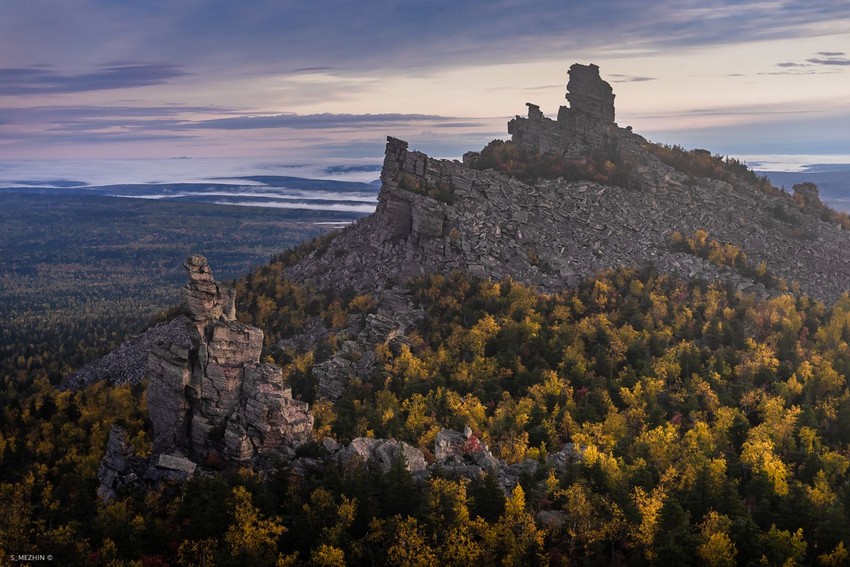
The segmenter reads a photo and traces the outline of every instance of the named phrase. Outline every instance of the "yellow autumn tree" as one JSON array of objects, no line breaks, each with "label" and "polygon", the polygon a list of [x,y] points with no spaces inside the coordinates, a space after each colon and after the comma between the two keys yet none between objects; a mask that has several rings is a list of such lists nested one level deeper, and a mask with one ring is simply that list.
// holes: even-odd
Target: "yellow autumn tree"
[{"label": "yellow autumn tree", "polygon": [[225,535],[224,539],[232,555],[246,565],[272,565],[278,560],[277,545],[277,539],[287,530],[277,518],[265,518],[252,502],[251,495],[246,488],[237,485],[232,492],[232,497],[234,501],[234,518]]},{"label": "yellow autumn tree", "polygon": [[399,521],[396,528],[392,543],[387,550],[387,559],[389,564],[401,567],[436,567],[438,563],[434,551],[428,544],[424,533],[416,519],[411,516]]}]

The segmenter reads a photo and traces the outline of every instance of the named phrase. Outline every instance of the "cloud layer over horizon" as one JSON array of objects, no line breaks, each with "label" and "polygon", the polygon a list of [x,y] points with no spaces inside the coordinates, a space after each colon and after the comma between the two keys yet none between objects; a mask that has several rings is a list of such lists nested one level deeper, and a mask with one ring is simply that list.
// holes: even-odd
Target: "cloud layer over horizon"
[{"label": "cloud layer over horizon", "polygon": [[[13,158],[119,156],[320,154],[380,147],[386,134],[406,137],[446,156],[466,142],[476,146],[504,133],[504,122],[531,97],[554,112],[563,101],[566,68],[574,61],[596,62],[617,93],[618,121],[660,132],[712,129],[712,139],[724,143],[716,128],[730,127],[735,105],[776,109],[777,115],[748,114],[729,130],[729,144],[740,146],[741,125],[787,124],[787,113],[797,109],[821,126],[850,117],[846,93],[850,60],[842,46],[850,44],[850,5],[844,0],[738,2],[721,0],[638,3],[620,0],[543,1],[532,5],[516,0],[435,1],[415,6],[392,0],[363,3],[334,0],[317,3],[272,0],[118,3],[105,0],[70,0],[66,2],[0,0],[0,154]],[[822,141],[834,152],[850,154],[848,143],[827,132]],[[805,128],[797,154],[818,132]],[[664,111],[670,116],[658,124],[645,117]],[[712,103],[708,113],[689,113]]]}]

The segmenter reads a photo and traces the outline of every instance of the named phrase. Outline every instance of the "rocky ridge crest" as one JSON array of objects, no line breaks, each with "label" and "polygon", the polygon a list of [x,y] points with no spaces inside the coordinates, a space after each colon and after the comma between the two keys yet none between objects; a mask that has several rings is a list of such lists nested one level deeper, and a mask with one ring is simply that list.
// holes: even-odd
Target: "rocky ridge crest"
[{"label": "rocky ridge crest", "polygon": [[[508,277],[548,292],[566,289],[607,268],[651,265],[663,272],[709,280],[729,279],[739,288],[765,293],[763,288],[742,274],[718,267],[697,256],[670,250],[673,231],[689,235],[702,228],[718,241],[737,245],[756,264],[763,261],[772,274],[798,284],[801,291],[828,302],[834,301],[850,283],[850,233],[798,209],[789,195],[767,196],[745,181],[734,182],[705,178],[693,179],[665,164],[649,151],[647,141],[627,128],[620,128],[614,121],[613,93],[596,66],[573,65],[570,70],[569,107],[561,107],[556,121],[544,116],[537,105],[529,104],[527,117],[517,116],[508,125],[514,143],[531,151],[578,159],[600,150],[632,163],[631,175],[636,188],[628,189],[586,181],[544,180],[531,186],[495,171],[474,169],[477,153],[466,154],[463,162],[435,159],[409,148],[407,142],[388,137],[381,179],[382,185],[376,212],[339,233],[321,253],[316,251],[288,269],[288,277],[322,287],[350,286],[361,292],[375,292],[424,273],[446,273],[456,269],[495,279]],[[448,195],[452,198],[440,200],[432,195]]]}]

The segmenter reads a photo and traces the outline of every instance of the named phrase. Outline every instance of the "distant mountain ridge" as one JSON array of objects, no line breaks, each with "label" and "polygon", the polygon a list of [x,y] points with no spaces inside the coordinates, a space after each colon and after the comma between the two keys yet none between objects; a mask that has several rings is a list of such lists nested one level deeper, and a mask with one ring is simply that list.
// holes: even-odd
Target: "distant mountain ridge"
[{"label": "distant mountain ridge", "polygon": [[[323,210],[346,210],[350,212],[368,213],[373,211],[379,187],[372,183],[268,175],[258,176],[218,178],[218,182],[202,183],[193,182],[181,183],[153,183],[102,185],[97,186],[77,185],[69,181],[58,187],[39,186],[39,182],[27,182],[28,187],[16,187],[0,188],[0,191],[27,194],[121,197],[249,206],[276,206],[295,209],[299,208]],[[221,181],[234,181],[227,184]]]}]

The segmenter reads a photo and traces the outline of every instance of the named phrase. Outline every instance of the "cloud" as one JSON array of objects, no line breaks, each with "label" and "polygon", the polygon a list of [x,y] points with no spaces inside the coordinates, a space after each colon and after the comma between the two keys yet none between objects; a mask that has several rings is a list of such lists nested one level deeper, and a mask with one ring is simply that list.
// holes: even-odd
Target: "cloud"
[{"label": "cloud", "polygon": [[[67,106],[0,107],[0,140],[41,147],[93,144],[108,144],[154,142],[197,144],[204,146],[244,144],[261,147],[280,144],[280,136],[275,130],[287,129],[285,148],[315,149],[323,154],[332,147],[347,155],[380,156],[383,152],[383,141],[388,133],[409,136],[415,140],[424,127],[439,131],[452,130],[452,139],[461,139],[466,131],[489,127],[484,119],[444,116],[440,115],[391,113],[365,114],[344,113],[253,115],[232,108],[200,105],[65,105]],[[343,141],[353,131],[358,137],[368,136],[369,140],[362,140],[373,153],[365,154],[357,143]]]},{"label": "cloud", "polygon": [[[338,114],[326,113],[305,115],[291,113],[268,116],[242,116],[221,118],[184,123],[184,127],[189,128],[233,130],[242,130],[276,128],[295,128],[312,129],[345,128],[368,126],[401,124],[419,122],[446,122],[450,127],[454,118],[433,115],[415,114]],[[469,124],[460,123],[465,126]]]},{"label": "cloud", "polygon": [[[472,118],[403,114],[306,114],[319,111],[355,112],[414,109],[404,99],[392,99],[394,85],[412,78],[440,93],[439,71],[475,66],[562,61],[564,68],[576,58],[659,58],[717,45],[739,45],[743,54],[749,42],[772,39],[819,38],[845,33],[850,23],[850,4],[845,0],[759,0],[745,3],[735,0],[662,0],[646,3],[617,0],[541,0],[532,6],[522,0],[437,0],[413,7],[399,0],[300,2],[296,0],[187,0],[183,2],[111,2],[92,0],[4,2],[0,21],[0,97],[20,96],[10,107],[32,104],[30,110],[0,110],[0,133],[23,140],[27,131],[38,137],[31,144],[74,139],[120,140],[159,135],[178,142],[189,133],[209,143],[196,151],[214,153],[231,143],[233,148],[259,147],[289,150],[308,137],[349,149],[336,129],[365,130],[357,136],[380,140],[377,130],[386,127],[414,140],[413,128],[427,128],[443,137],[449,128],[455,145],[462,128],[479,128]],[[827,51],[804,50],[813,60],[780,62],[775,71],[798,71],[797,67],[840,72],[848,59],[837,43],[806,43]],[[633,82],[665,77],[658,69],[623,66],[611,82]],[[121,95],[114,108],[73,106],[72,97],[34,96],[82,93],[76,103],[108,100],[114,91]],[[523,92],[523,72],[502,80],[513,92]],[[564,83],[550,86],[536,76],[530,84],[563,91]],[[172,111],[163,101],[186,101],[186,105]],[[465,114],[433,106],[424,112]],[[202,107],[220,101],[240,108]],[[359,102],[355,108],[343,106],[349,100]],[[49,103],[67,105],[48,111]],[[298,110],[304,114],[284,114],[282,110]],[[372,107],[359,103],[376,100]],[[336,106],[319,106],[333,100]]]},{"label": "cloud", "polygon": [[219,72],[226,75],[331,71],[343,76],[367,71],[417,74],[428,68],[491,63],[495,52],[503,63],[559,58],[575,50],[612,49],[612,37],[623,48],[662,51],[672,47],[702,46],[762,39],[819,35],[823,21],[835,23],[850,19],[850,8],[844,0],[779,0],[743,3],[732,0],[672,0],[644,3],[615,0],[542,0],[531,7],[522,0],[471,0],[463,2],[436,0],[413,9],[398,0],[300,2],[296,0],[210,0],[203,2],[113,3],[79,0],[60,7],[50,0],[31,0],[4,5],[4,22],[0,22],[0,54],[19,54],[18,59],[69,66],[108,58],[122,62],[133,61],[142,52],[150,59],[182,62],[196,73]]},{"label": "cloud", "polygon": [[850,59],[842,57],[834,57],[830,58],[812,58],[805,60],[808,62],[814,64],[824,65],[831,66],[850,66]]},{"label": "cloud", "polygon": [[0,68],[0,96],[14,96],[40,94],[57,94],[141,87],[162,84],[171,79],[188,75],[180,66],[166,63],[136,63],[124,65],[103,67],[96,71],[78,74],[62,74],[43,67],[13,68]]},{"label": "cloud", "polygon": [[831,72],[836,72],[836,70],[831,71],[817,70],[817,66],[837,67],[850,65],[850,59],[846,58],[843,51],[818,51],[819,57],[811,57],[804,63],[800,63],[793,61],[786,61],[776,64],[777,67],[781,67],[785,71],[776,71],[769,73],[756,73],[759,75],[816,75]]},{"label": "cloud", "polygon": [[70,132],[64,132],[29,136],[23,138],[26,142],[44,145],[54,145],[108,144],[138,142],[181,142],[186,143],[200,140],[198,136],[181,135],[170,133],[144,133],[122,132],[84,132],[77,134]]},{"label": "cloud", "polygon": [[[524,87],[520,90],[527,91],[551,90],[554,89],[564,89],[566,84],[548,84],[546,85],[540,85],[536,86]],[[502,87],[500,88],[494,88],[488,89],[489,91],[506,90],[510,90],[512,91],[516,89],[509,87]]]},{"label": "cloud", "polygon": [[814,65],[835,66],[850,66],[850,60],[845,56],[845,52],[833,51],[821,51],[817,53],[818,57],[807,58],[805,63],[791,62],[776,63],[778,67],[793,69],[793,68],[810,67]]},{"label": "cloud", "polygon": [[652,81],[657,79],[654,77],[638,76],[619,74],[611,74],[607,77],[613,77],[611,82],[618,83],[635,82],[639,82]]},{"label": "cloud", "polygon": [[217,106],[171,105],[141,105],[137,106],[123,105],[59,105],[57,106],[10,107],[0,108],[0,115],[9,123],[25,124],[42,123],[58,123],[105,120],[114,121],[123,121],[128,118],[149,119],[177,117],[197,113],[223,113],[234,112],[234,109]]},{"label": "cloud", "polygon": [[[786,103],[770,103],[765,102],[756,104],[743,104],[726,106],[714,108],[691,108],[678,111],[666,112],[635,113],[631,117],[635,119],[650,119],[654,120],[675,119],[684,119],[690,117],[722,117],[726,116],[743,117],[755,117],[759,116],[770,117],[802,117],[815,115],[823,111],[822,102],[811,104],[807,106],[801,106],[796,103],[792,104]],[[736,122],[745,123],[744,122],[736,118]]]},{"label": "cloud", "polygon": [[725,154],[792,153],[796,154],[815,153],[850,153],[845,133],[850,126],[850,109],[841,98],[828,100],[812,101],[805,105],[797,103],[762,103],[742,104],[721,108],[698,108],[662,113],[635,115],[631,120],[637,132],[651,140],[680,144],[690,148],[701,147]]}]

